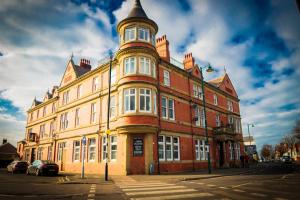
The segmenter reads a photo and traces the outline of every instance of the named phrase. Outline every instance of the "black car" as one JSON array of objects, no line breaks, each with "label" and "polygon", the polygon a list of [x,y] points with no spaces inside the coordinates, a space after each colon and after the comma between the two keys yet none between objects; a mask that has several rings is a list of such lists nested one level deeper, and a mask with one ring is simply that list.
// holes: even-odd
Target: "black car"
[{"label": "black car", "polygon": [[286,163],[290,164],[294,161],[293,160],[290,156],[283,156],[282,159],[283,162]]},{"label": "black car", "polygon": [[12,174],[16,172],[18,172],[25,173],[28,167],[28,163],[25,161],[14,161],[10,163],[7,167],[7,172],[11,172]]},{"label": "black car", "polygon": [[35,160],[28,168],[26,172],[27,175],[34,174],[37,176],[42,175],[56,175],[58,174],[59,168],[57,164],[55,162],[47,160]]}]

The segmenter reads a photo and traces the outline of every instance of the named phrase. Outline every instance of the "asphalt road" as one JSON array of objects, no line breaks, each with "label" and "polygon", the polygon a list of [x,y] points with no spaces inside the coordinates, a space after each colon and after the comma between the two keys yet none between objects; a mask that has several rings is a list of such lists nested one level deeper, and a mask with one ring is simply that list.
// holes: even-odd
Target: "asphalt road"
[{"label": "asphalt road", "polygon": [[263,199],[273,200],[300,199],[300,173],[296,166],[282,163],[265,163],[260,165],[252,171],[242,175],[228,176],[214,178],[194,180],[193,181],[171,182],[153,181],[155,182],[142,181],[130,184],[126,183],[122,184],[118,184],[129,200],[152,200],[175,199],[232,199],[240,200]]},{"label": "asphalt road", "polygon": [[[4,200],[11,199],[15,200],[32,199],[52,199],[72,199],[76,200],[99,199],[119,199],[123,199],[121,192],[116,192],[117,187],[111,182],[109,183],[101,183],[100,181],[95,183],[89,183],[89,180],[86,180],[87,183],[83,184],[73,183],[62,183],[62,179],[65,179],[65,176],[39,176],[20,174],[13,174],[7,173],[4,169],[0,169],[0,200]],[[109,196],[112,198],[107,198]]]},{"label": "asphalt road", "polygon": [[293,165],[289,165],[281,163],[266,163],[261,165],[246,174],[188,181],[151,180],[131,181],[133,182],[123,181],[112,183],[113,182],[106,183],[99,181],[92,183],[87,179],[85,184],[72,183],[66,184],[60,184],[63,176],[49,177],[26,176],[25,174],[7,174],[4,170],[0,170],[0,200],[5,199],[14,199],[18,200],[29,199],[76,199],[94,200],[103,199],[108,200],[112,199],[149,200],[178,199],[235,199],[239,200],[260,199],[282,200],[289,199],[300,199],[300,170]]}]

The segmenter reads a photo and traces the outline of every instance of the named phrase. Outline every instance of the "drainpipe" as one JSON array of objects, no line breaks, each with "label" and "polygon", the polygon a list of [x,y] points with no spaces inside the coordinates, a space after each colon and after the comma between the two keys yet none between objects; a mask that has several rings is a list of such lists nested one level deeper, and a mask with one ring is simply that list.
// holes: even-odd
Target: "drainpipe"
[{"label": "drainpipe", "polygon": [[192,103],[191,91],[190,82],[190,72],[188,75],[188,91],[190,92],[188,92],[190,100],[189,103],[190,101],[190,118],[191,124],[190,128],[191,126],[192,142],[191,141],[192,149],[192,157],[193,171],[195,171],[195,159],[194,146],[193,141],[194,143],[194,136],[193,127],[193,123],[192,110],[193,112]]},{"label": "drainpipe", "polygon": [[159,134],[161,131],[161,120],[160,116],[161,112],[160,104],[161,100],[160,89],[160,81],[159,68],[159,64],[157,63],[156,75],[157,75],[157,105],[158,122],[158,128],[156,137],[157,143],[156,142],[157,148],[157,166],[158,174],[160,174],[160,169],[159,152],[159,144],[158,140],[159,138]]}]

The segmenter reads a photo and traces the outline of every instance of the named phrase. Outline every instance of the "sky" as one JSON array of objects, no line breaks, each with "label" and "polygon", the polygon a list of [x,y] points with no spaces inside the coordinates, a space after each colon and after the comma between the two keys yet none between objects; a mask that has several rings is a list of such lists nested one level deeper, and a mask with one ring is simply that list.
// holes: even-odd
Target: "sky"
[{"label": "sky", "polygon": [[[217,71],[213,74],[205,74],[205,81],[224,74],[224,67],[229,75],[239,95],[244,136],[248,135],[247,124],[252,122],[255,126],[250,128],[250,132],[254,137],[259,149],[264,143],[277,144],[283,136],[291,131],[297,119],[300,119],[300,15],[294,0],[230,0],[224,1],[218,0],[141,0],[142,5],[148,16],[158,24],[159,29],[157,37],[166,34],[170,44],[171,57],[183,62],[184,54],[191,52],[200,66],[204,66],[209,62]],[[127,16],[133,4],[133,0],[1,0],[0,6],[0,142],[4,137],[13,144],[25,137],[26,113],[35,97],[41,101],[48,89],[59,84],[68,61],[73,52],[75,63],[81,58],[90,59],[94,69],[100,60],[108,55],[109,50],[117,51],[118,47],[118,38],[116,30],[117,23]]]}]

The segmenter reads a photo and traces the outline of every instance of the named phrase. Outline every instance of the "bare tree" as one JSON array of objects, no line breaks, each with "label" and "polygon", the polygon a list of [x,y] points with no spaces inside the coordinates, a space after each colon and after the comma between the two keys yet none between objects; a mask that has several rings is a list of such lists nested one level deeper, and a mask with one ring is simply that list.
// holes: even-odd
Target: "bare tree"
[{"label": "bare tree", "polygon": [[268,160],[272,158],[273,156],[274,158],[274,151],[273,146],[268,144],[264,144],[261,150],[261,155],[264,159],[268,159]]},{"label": "bare tree", "polygon": [[275,147],[275,151],[278,152],[280,157],[282,157],[285,152],[286,154],[287,150],[286,146],[282,143],[279,144],[278,143]]},{"label": "bare tree", "polygon": [[292,156],[293,148],[294,148],[296,143],[296,139],[295,135],[289,134],[285,135],[282,139],[282,144],[283,142],[290,151],[290,156]]},{"label": "bare tree", "polygon": [[299,141],[300,139],[300,120],[298,120],[295,125],[295,126],[292,131],[292,133]]}]

